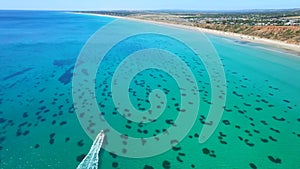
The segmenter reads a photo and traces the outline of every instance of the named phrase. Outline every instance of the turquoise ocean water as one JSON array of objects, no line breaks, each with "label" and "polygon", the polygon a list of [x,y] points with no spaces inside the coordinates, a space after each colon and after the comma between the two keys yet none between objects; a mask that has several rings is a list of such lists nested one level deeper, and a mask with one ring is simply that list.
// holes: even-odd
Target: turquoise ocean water
[{"label": "turquoise ocean water", "polygon": [[[165,72],[149,69],[138,74],[131,82],[129,96],[134,107],[140,110],[148,110],[150,105],[147,99],[150,91],[158,88],[165,92],[168,102],[166,111],[157,121],[143,125],[129,121],[121,117],[112,105],[109,86],[112,74],[118,65],[128,54],[141,49],[159,47],[170,50],[174,50],[188,64],[195,76],[199,87],[200,102],[200,108],[195,124],[183,141],[167,152],[154,157],[139,159],[124,158],[101,149],[99,167],[104,169],[113,168],[139,169],[164,168],[205,168],[300,168],[300,75],[300,57],[264,46],[211,35],[207,36],[216,50],[223,64],[226,77],[227,92],[226,105],[222,119],[217,129],[210,139],[202,145],[198,143],[199,131],[203,126],[210,104],[210,84],[209,77],[202,63],[177,42],[159,35],[148,34],[143,36],[135,36],[115,46],[108,56],[100,66],[102,71],[98,71],[95,91],[97,101],[107,120],[117,129],[123,133],[138,137],[145,137],[161,133],[171,125],[170,121],[175,120],[177,115],[180,101],[180,95],[175,79]],[[86,134],[80,125],[73,106],[72,91],[72,73],[77,58],[82,48],[92,34],[115,19],[95,16],[80,15],[58,12],[22,11],[0,11],[0,120],[0,168],[6,169],[61,168],[75,168],[89,150],[92,141]]]}]

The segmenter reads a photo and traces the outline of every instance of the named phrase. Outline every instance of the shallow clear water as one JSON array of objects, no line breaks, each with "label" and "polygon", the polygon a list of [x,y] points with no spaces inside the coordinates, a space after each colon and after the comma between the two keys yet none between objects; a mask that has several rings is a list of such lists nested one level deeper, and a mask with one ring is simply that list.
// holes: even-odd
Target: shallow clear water
[{"label": "shallow clear water", "polygon": [[[177,109],[180,102],[180,95],[175,79],[165,72],[149,69],[138,74],[131,82],[129,96],[134,107],[146,111],[150,105],[147,101],[148,91],[158,88],[165,92],[168,102],[166,111],[157,121],[143,125],[128,121],[116,113],[109,94],[111,74],[122,60],[130,53],[144,48],[157,47],[175,51],[188,64],[198,81],[200,100],[200,108],[196,122],[187,136],[174,148],[165,153],[154,157],[141,159],[133,159],[120,157],[101,149],[99,168],[167,168],[168,164],[173,168],[256,168],[300,168],[299,148],[300,144],[300,84],[300,61],[299,57],[266,49],[257,44],[243,43],[235,40],[208,35],[209,39],[217,51],[224,66],[227,84],[227,94],[226,105],[222,119],[217,129],[210,139],[202,145],[198,143],[199,132],[207,115],[211,93],[208,75],[203,64],[176,41],[156,35],[149,34],[142,36],[135,36],[115,46],[111,52],[100,66],[97,76],[95,92],[97,101],[107,120],[116,128],[123,133],[137,137],[144,137],[161,133],[170,126],[165,120],[175,120],[178,113]],[[0,168],[75,168],[88,151],[92,142],[80,125],[73,107],[72,90],[72,73],[77,56],[88,39],[95,31],[114,20],[110,18],[51,12],[23,11],[0,11],[0,71],[0,128]]]}]

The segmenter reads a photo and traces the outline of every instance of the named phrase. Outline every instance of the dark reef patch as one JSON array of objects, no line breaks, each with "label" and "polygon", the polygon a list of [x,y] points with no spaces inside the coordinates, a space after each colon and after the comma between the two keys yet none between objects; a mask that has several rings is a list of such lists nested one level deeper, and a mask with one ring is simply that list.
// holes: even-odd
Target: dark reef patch
[{"label": "dark reef patch", "polygon": [[62,60],[54,60],[53,65],[60,67],[62,67],[68,65],[75,64],[75,59],[66,59]]},{"label": "dark reef patch", "polygon": [[275,137],[269,136],[269,139],[275,142],[277,142],[277,139],[273,138]]},{"label": "dark reef patch", "polygon": [[80,147],[84,146],[83,140],[81,140],[77,142],[77,145]]},{"label": "dark reef patch", "polygon": [[33,147],[36,149],[40,147],[40,146],[41,145],[37,144]]},{"label": "dark reef patch", "polygon": [[154,167],[147,165],[146,166],[145,164],[144,169],[154,169]]},{"label": "dark reef patch", "polygon": [[73,75],[72,71],[74,68],[74,66],[72,66],[72,67],[65,71],[65,73],[60,76],[58,80],[65,85],[71,82],[72,77]]},{"label": "dark reef patch", "polygon": [[176,158],[177,161],[182,163],[183,161],[178,155]]},{"label": "dark reef patch", "polygon": [[278,164],[282,164],[280,163],[282,162],[280,158],[275,158],[271,156],[268,156],[268,159],[274,163]]},{"label": "dark reef patch", "polygon": [[54,139],[52,137],[49,141],[49,142],[51,145],[54,144]]},{"label": "dark reef patch", "polygon": [[226,125],[230,125],[231,124],[229,120],[223,120],[223,123]]},{"label": "dark reef patch", "polygon": [[267,143],[268,141],[268,139],[261,138],[261,140],[263,143]]},{"label": "dark reef patch", "polygon": [[285,118],[281,117],[282,118],[275,117],[277,116],[272,116],[272,118],[278,121],[285,121]]},{"label": "dark reef patch", "polygon": [[162,165],[164,169],[170,169],[171,167],[171,163],[169,161],[165,160],[164,160]]},{"label": "dark reef patch", "polygon": [[61,123],[60,121],[60,126],[66,125],[68,123],[66,121],[62,121]]},{"label": "dark reef patch", "polygon": [[70,141],[70,137],[66,137],[65,139],[65,143],[66,142]]},{"label": "dark reef patch", "polygon": [[24,117],[22,118],[27,118],[28,117],[28,113],[26,112],[24,112],[22,116]]},{"label": "dark reef patch", "polygon": [[202,150],[203,154],[209,154],[210,152],[210,150],[206,148],[203,148]]},{"label": "dark reef patch", "polygon": [[117,168],[118,166],[118,162],[113,162],[112,165],[113,168]]},{"label": "dark reef patch", "polygon": [[85,154],[81,154],[80,156],[79,154],[76,158],[77,162],[81,162],[85,157],[86,155]]},{"label": "dark reef patch", "polygon": [[34,68],[27,68],[22,70],[7,76],[2,79],[2,80],[6,80],[10,79],[19,75],[21,75],[33,69]]},{"label": "dark reef patch", "polygon": [[252,169],[257,169],[257,166],[253,163],[251,163],[249,164]]},{"label": "dark reef patch", "polygon": [[174,151],[178,151],[181,150],[181,147],[172,147],[173,152]]},{"label": "dark reef patch", "polygon": [[259,111],[264,110],[262,108],[258,107],[254,109],[257,111]]}]

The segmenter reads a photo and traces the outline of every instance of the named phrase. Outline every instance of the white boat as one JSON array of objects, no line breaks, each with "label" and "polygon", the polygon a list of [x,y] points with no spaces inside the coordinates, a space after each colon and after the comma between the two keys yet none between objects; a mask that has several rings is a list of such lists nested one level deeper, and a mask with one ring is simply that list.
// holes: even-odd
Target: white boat
[{"label": "white boat", "polygon": [[102,129],[95,139],[88,153],[78,166],[77,169],[98,169],[98,164],[99,158],[98,156],[103,142],[104,138],[105,135],[103,130]]}]

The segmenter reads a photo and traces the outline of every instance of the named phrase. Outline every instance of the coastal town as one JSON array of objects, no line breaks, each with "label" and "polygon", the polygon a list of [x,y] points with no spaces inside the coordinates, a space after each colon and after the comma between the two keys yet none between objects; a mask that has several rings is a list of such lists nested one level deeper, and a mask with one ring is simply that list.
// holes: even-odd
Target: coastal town
[{"label": "coastal town", "polygon": [[88,12],[110,15],[118,16],[137,17],[151,18],[153,17],[157,19],[169,21],[175,20],[189,22],[197,24],[207,24],[230,25],[235,25],[258,26],[300,26],[300,9],[288,9],[286,10],[257,10],[235,11],[191,11],[169,10],[147,11],[100,11],[85,11]]},{"label": "coastal town", "polygon": [[292,12],[279,12],[281,13],[275,12],[263,12],[265,13],[258,12],[252,11],[254,12],[237,12],[218,14],[220,13],[204,14],[197,14],[190,16],[183,16],[182,18],[189,21],[190,22],[204,24],[230,25],[236,25],[257,26],[300,26],[300,10],[296,10]]},{"label": "coastal town", "polygon": [[282,41],[286,43],[300,45],[300,9],[288,9],[286,10],[263,10],[229,11],[191,11],[169,10],[145,11],[86,11],[83,13],[89,13],[105,15],[116,16],[161,22],[191,26],[221,31],[242,34],[256,37]]}]

